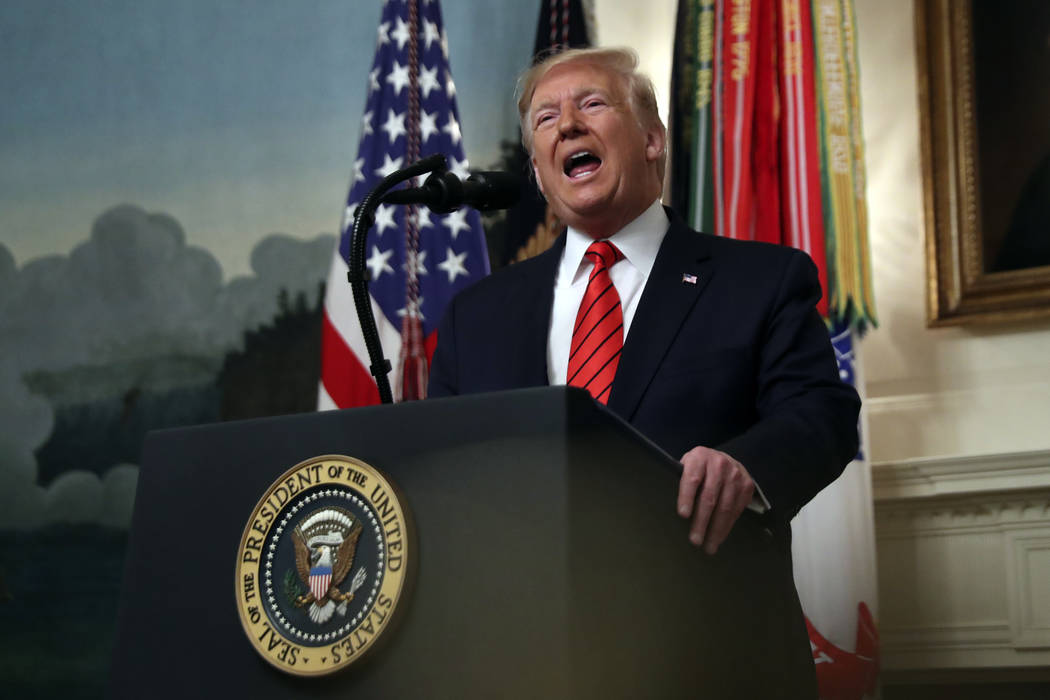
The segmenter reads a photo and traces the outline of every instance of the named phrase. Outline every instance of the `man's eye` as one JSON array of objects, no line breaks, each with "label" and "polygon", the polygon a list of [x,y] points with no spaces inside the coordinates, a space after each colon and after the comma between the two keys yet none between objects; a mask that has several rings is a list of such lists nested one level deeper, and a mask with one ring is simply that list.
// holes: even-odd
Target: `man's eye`
[{"label": "man's eye", "polygon": [[536,117],[536,127],[540,126],[549,121],[553,119],[553,115],[549,114],[543,114]]},{"label": "man's eye", "polygon": [[591,108],[604,106],[604,101],[597,99],[590,99],[585,102],[584,105],[585,108]]}]

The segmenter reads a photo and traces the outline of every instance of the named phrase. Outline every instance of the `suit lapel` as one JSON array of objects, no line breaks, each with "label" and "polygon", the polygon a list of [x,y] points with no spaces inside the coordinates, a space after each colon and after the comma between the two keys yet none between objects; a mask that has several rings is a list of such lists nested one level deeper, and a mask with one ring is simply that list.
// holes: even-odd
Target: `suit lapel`
[{"label": "suit lapel", "polygon": [[[704,236],[689,229],[680,218],[672,214],[672,222],[658,253],[635,314],[622,354],[608,404],[609,408],[627,420],[631,420],[641,399],[683,323],[714,272],[708,242]],[[696,276],[694,280],[685,275]]]},{"label": "suit lapel", "polygon": [[565,245],[566,237],[563,232],[555,241],[548,250],[529,261],[520,264],[526,265],[527,274],[523,274],[523,282],[515,300],[519,312],[511,317],[520,328],[512,329],[511,337],[520,337],[525,350],[519,355],[523,358],[524,386],[544,386],[549,384],[547,362],[549,337],[555,278]]}]

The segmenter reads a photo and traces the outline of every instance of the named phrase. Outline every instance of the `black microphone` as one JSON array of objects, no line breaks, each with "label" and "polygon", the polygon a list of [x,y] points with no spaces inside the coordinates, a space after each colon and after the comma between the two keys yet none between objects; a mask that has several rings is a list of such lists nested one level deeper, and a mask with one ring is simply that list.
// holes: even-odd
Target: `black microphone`
[{"label": "black microphone", "polygon": [[440,170],[434,172],[426,179],[421,187],[392,190],[382,197],[381,202],[395,204],[421,204],[438,213],[449,213],[466,205],[482,211],[510,208],[521,198],[522,178],[510,173],[500,171],[478,172],[471,175],[464,181],[451,172]]}]

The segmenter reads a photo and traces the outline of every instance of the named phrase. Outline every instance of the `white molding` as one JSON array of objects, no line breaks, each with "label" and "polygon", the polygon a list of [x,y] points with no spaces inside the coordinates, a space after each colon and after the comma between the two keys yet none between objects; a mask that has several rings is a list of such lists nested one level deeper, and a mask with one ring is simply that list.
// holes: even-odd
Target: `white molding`
[{"label": "white molding", "polygon": [[[953,681],[960,681],[960,674],[1001,673],[1000,680],[1020,680],[1025,677],[1014,676],[1017,672],[1030,672],[1036,679],[1045,680],[1050,673],[1050,652],[997,647],[907,649],[903,650],[886,646],[882,649],[881,664],[884,681],[888,677],[899,683],[906,673],[930,673],[932,679],[940,675]],[[975,676],[973,680],[986,680],[980,676]]]},{"label": "white molding", "polygon": [[[1018,648],[1050,651],[1050,596],[1046,595],[1050,587],[1050,581],[1039,579],[1039,573],[1050,569],[1045,563],[1050,554],[1050,527],[1045,527],[1038,531],[1008,532],[1005,544],[1007,564],[1007,589],[1013,623],[1014,645]],[[1033,555],[1042,557],[1043,565],[1033,570],[1031,559]]]},{"label": "white molding", "polygon": [[1020,492],[989,492],[970,495],[888,500],[876,503],[874,508],[879,542],[888,542],[901,539],[944,536],[952,537],[982,535],[990,533],[1023,532],[1046,527],[1050,521],[1050,487]]},{"label": "white molding", "polygon": [[881,640],[885,646],[896,651],[962,648],[1009,648],[1013,639],[1013,632],[1008,619],[945,625],[931,625],[885,626],[879,630]]},{"label": "white molding", "polygon": [[[940,669],[1019,669],[1050,664],[1050,576],[1050,450],[886,461],[872,465],[874,506],[880,582],[881,600],[882,667],[890,672],[924,672]],[[922,600],[951,601],[951,605],[920,606]],[[915,556],[925,563],[915,566]]]},{"label": "white molding", "polygon": [[897,500],[969,495],[993,492],[1015,492],[1036,490],[1050,487],[1050,450],[969,456],[935,457],[878,462],[872,464],[873,495],[876,503]]}]

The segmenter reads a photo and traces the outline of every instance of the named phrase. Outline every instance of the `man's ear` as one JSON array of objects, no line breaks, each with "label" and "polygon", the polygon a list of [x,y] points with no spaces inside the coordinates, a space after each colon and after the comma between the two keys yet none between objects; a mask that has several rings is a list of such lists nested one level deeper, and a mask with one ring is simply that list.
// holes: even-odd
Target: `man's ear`
[{"label": "man's ear", "polygon": [[665,131],[657,126],[647,129],[646,134],[646,147],[645,152],[647,161],[653,162],[659,159],[664,153],[666,137]]}]

